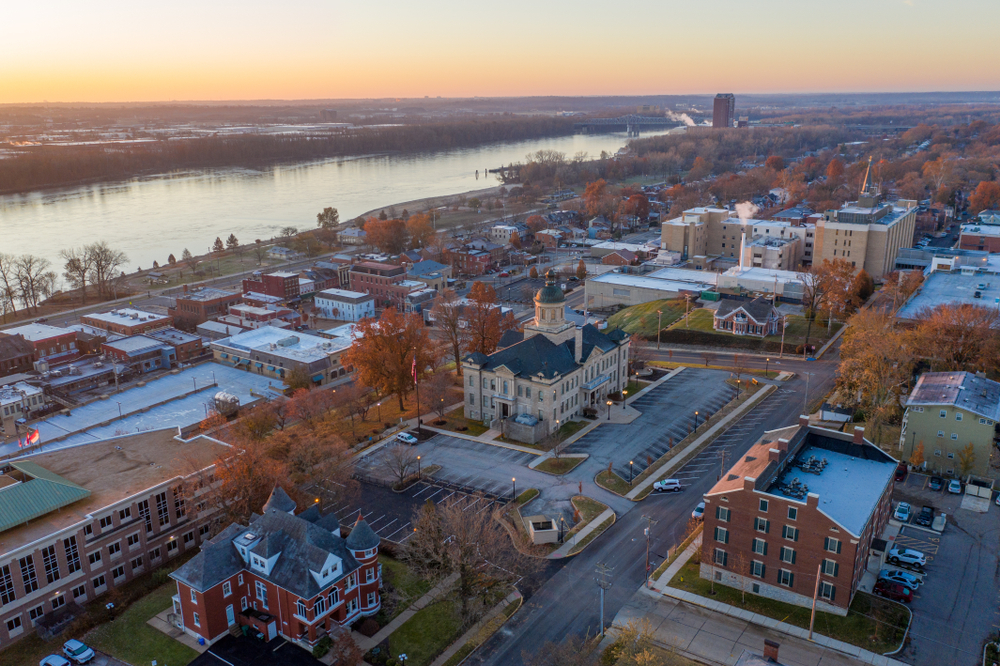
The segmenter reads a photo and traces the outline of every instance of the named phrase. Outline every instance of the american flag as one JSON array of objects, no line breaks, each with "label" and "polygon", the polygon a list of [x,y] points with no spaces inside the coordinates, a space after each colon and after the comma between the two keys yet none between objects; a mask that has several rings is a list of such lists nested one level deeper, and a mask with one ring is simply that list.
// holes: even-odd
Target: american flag
[{"label": "american flag", "polygon": [[411,368],[411,372],[415,385],[417,384],[417,373],[416,356],[415,352]]}]

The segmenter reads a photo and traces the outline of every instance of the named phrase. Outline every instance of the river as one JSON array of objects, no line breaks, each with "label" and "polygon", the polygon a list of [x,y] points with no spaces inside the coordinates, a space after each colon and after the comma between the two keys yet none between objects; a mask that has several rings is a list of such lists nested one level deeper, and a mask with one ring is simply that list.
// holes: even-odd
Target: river
[{"label": "river", "polygon": [[49,259],[60,274],[59,250],[103,239],[129,256],[128,270],[151,267],[154,259],[163,265],[172,252],[179,261],[185,247],[196,255],[208,252],[216,236],[225,240],[231,232],[244,244],[276,235],[281,228],[292,225],[303,231],[315,226],[316,214],[326,206],[336,207],[345,221],[373,209],[432,196],[456,194],[497,185],[496,177],[485,177],[483,170],[525,160],[526,155],[544,149],[564,152],[569,159],[580,151],[597,158],[603,150],[613,154],[629,140],[625,133],[564,136],[443,151],[401,155],[342,158],[298,164],[275,166],[258,170],[230,168],[180,172],[31,194],[0,197],[0,252],[16,254],[29,253]]}]

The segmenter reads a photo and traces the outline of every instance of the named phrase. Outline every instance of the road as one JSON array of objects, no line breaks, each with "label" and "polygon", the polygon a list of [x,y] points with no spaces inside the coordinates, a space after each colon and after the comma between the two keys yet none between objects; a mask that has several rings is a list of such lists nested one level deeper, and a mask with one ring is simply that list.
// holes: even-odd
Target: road
[{"label": "road", "polygon": [[[471,664],[498,666],[523,663],[522,652],[535,653],[546,641],[561,642],[570,634],[594,636],[600,629],[600,614],[598,588],[595,582],[595,569],[599,562],[613,568],[611,575],[612,586],[606,595],[604,618],[607,625],[644,581],[646,544],[643,534],[647,516],[656,521],[651,530],[651,563],[654,568],[681,540],[692,510],[717,480],[717,468],[703,469],[696,458],[677,473],[690,479],[687,489],[681,494],[654,495],[632,507],[592,545],[559,568],[549,567],[543,575],[548,577],[535,590],[527,589],[525,606],[499,631],[468,659]],[[795,424],[801,409],[807,379],[800,375],[787,382],[747,414],[740,424],[753,425],[739,438],[734,438],[728,448],[730,460],[742,455],[768,430]],[[811,373],[808,400],[814,400],[832,390],[838,352],[832,348],[821,362],[789,362],[789,367],[807,366]],[[757,413],[769,414],[768,418],[754,419]],[[718,353],[720,365],[725,354]]]}]

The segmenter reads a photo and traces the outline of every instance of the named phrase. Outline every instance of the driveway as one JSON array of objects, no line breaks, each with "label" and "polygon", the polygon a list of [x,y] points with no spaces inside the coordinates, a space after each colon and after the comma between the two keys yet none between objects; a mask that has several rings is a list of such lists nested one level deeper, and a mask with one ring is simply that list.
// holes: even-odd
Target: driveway
[{"label": "driveway", "polygon": [[316,659],[307,651],[278,637],[266,643],[244,636],[236,637],[226,635],[188,665],[191,666],[321,666],[322,662]]}]

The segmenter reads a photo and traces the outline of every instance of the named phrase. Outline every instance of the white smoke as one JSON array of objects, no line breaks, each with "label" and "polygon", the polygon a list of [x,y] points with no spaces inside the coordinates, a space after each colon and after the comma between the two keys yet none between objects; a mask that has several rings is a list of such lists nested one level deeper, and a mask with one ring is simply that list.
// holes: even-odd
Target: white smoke
[{"label": "white smoke", "polygon": [[753,218],[756,213],[759,212],[759,208],[751,202],[743,202],[735,205],[735,209],[742,224]]},{"label": "white smoke", "polygon": [[666,117],[670,119],[675,121],[682,122],[687,126],[695,126],[696,124],[691,117],[684,113],[679,114],[669,110],[666,110],[665,113]]}]

